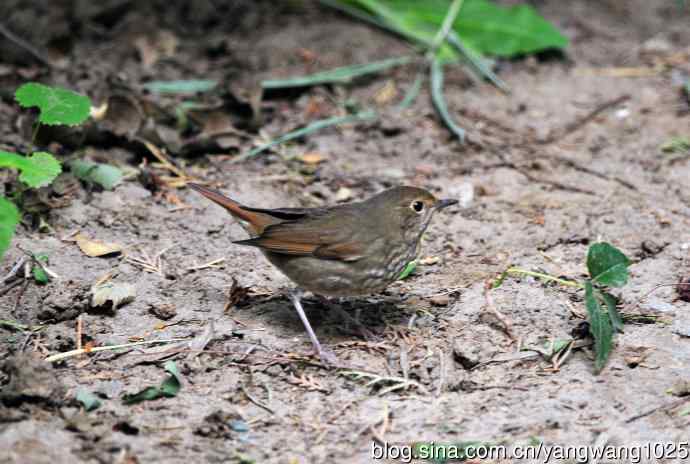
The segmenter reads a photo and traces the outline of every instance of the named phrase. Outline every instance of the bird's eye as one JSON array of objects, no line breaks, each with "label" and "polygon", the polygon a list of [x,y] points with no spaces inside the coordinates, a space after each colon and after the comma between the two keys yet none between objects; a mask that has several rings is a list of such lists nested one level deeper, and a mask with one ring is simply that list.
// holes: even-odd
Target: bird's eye
[{"label": "bird's eye", "polygon": [[424,204],[422,201],[416,200],[418,201],[414,201],[411,203],[411,207],[415,212],[420,213],[424,210]]}]

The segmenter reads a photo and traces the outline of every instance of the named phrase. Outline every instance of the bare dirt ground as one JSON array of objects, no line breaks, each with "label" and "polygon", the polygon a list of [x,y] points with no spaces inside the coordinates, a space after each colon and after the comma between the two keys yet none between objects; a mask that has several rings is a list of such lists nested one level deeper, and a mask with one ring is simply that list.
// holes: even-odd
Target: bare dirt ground
[{"label": "bare dirt ground", "polygon": [[[666,392],[690,377],[690,304],[679,299],[674,287],[661,288],[639,305],[633,304],[657,284],[676,282],[690,272],[690,157],[665,155],[659,147],[674,136],[690,136],[690,112],[674,81],[674,73],[689,71],[690,15],[671,1],[581,1],[532,2],[572,40],[567,54],[500,62],[500,75],[513,91],[506,97],[487,84],[472,84],[459,69],[449,70],[445,86],[450,108],[469,133],[470,144],[458,145],[437,120],[426,94],[403,114],[382,105],[382,120],[322,131],[288,147],[235,165],[231,156],[253,143],[240,137],[214,154],[191,152],[179,161],[188,174],[211,182],[244,203],[264,207],[329,205],[350,191],[352,199],[361,199],[394,184],[415,184],[463,201],[461,207],[437,216],[426,236],[421,257],[429,258],[413,276],[390,287],[385,293],[339,304],[353,317],[359,310],[368,334],[311,298],[305,306],[320,339],[355,370],[411,379],[416,385],[388,393],[318,364],[299,320],[284,292],[291,284],[255,250],[230,244],[246,235],[221,209],[187,189],[152,188],[145,175],[133,175],[113,191],[99,191],[67,179],[75,189],[51,200],[67,203],[42,214],[50,227],[39,229],[27,219],[14,241],[24,249],[45,252],[60,278],[43,287],[30,285],[18,301],[20,286],[0,298],[0,319],[43,328],[32,332],[0,328],[4,406],[0,410],[0,462],[167,462],[365,463],[375,438],[393,443],[481,441],[510,444],[615,444],[687,441],[690,416],[680,414],[690,403]],[[82,2],[93,10],[62,10],[62,3],[20,9],[9,15],[9,23],[44,49],[68,50],[68,67],[50,69],[17,52],[2,63],[1,140],[5,149],[23,149],[28,142],[19,129],[26,114],[12,100],[10,91],[29,78],[84,91],[98,103],[114,93],[134,94],[147,79],[220,78],[236,95],[250,94],[260,78],[298,74],[407,53],[410,48],[398,39],[307,2],[197,2]],[[558,370],[540,356],[524,357],[488,309],[483,286],[511,264],[571,279],[583,278],[588,243],[608,240],[633,259],[631,283],[619,293],[637,322],[627,322],[604,372],[595,376],[590,349],[575,350]],[[582,321],[583,292],[525,279],[509,279],[491,294],[495,307],[513,321],[513,333],[524,347],[542,347],[551,340],[569,338]],[[414,68],[403,68],[346,87],[318,88],[263,98],[263,132],[276,136],[313,119],[335,114],[337,104],[350,100],[374,107],[383,87],[397,89],[397,100],[414,78]],[[204,353],[174,353],[184,385],[177,396],[125,406],[119,397],[163,380],[162,355],[147,348],[74,357],[51,366],[41,360],[47,355],[76,348],[77,316],[81,315],[83,340],[97,346],[135,341],[200,336],[213,323],[213,336]],[[68,156],[78,147],[91,157],[163,175],[165,170],[139,165],[147,150],[122,138],[93,136],[77,147],[66,141],[51,148]],[[111,312],[90,308],[90,287],[109,272],[115,281],[135,284],[137,299]],[[65,237],[76,230],[100,240],[125,245],[125,254],[91,259]],[[143,65],[144,53],[166,42],[155,34],[164,29],[179,40],[176,52]],[[80,388],[109,396],[95,412],[81,412],[74,396]],[[163,251],[158,272],[149,272],[128,258],[152,257]],[[566,129],[603,104],[623,98],[567,134]],[[316,152],[326,160],[314,168],[293,156]],[[13,246],[0,267],[3,276],[22,253]],[[234,292],[238,303],[225,310],[233,279],[249,293]],[[250,112],[245,102],[224,106],[225,113]],[[216,267],[193,269],[221,257]],[[32,18],[51,27],[30,27]]]}]

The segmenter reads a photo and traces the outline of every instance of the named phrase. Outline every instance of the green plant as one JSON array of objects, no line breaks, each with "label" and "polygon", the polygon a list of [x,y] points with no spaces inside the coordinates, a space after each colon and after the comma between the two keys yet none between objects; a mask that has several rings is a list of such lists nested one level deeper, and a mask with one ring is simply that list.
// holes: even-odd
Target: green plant
[{"label": "green plant", "polygon": [[595,367],[597,372],[602,370],[611,352],[614,332],[623,332],[623,319],[617,308],[618,301],[616,297],[610,293],[608,289],[622,287],[627,283],[629,275],[628,270],[630,261],[623,252],[606,242],[592,244],[588,251],[586,263],[590,277],[583,282],[562,279],[543,273],[512,267],[506,270],[492,286],[497,289],[508,275],[523,275],[535,277],[548,282],[554,282],[561,285],[583,289],[589,325],[589,331],[594,340],[596,358]]},{"label": "green plant", "polygon": [[127,394],[123,396],[122,400],[124,404],[129,405],[149,400],[154,400],[163,397],[173,397],[177,395],[182,386],[180,375],[177,367],[175,361],[167,361],[164,365],[164,369],[169,375],[163,380],[159,386],[149,386],[135,394]]},{"label": "green plant", "polygon": [[[89,115],[91,103],[87,97],[75,93],[70,90],[46,86],[38,83],[27,83],[18,88],[14,95],[21,107],[39,107],[39,116],[36,122],[32,139],[33,145],[38,130],[41,124],[54,125],[58,124],[73,125],[82,123]],[[59,175],[62,170],[61,164],[52,154],[42,151],[34,152],[27,156],[21,154],[4,151],[0,151],[0,168],[8,168],[20,171],[19,180],[31,188],[38,188],[48,185]],[[0,196],[0,260],[8,248],[21,215],[16,206],[6,198]]]}]

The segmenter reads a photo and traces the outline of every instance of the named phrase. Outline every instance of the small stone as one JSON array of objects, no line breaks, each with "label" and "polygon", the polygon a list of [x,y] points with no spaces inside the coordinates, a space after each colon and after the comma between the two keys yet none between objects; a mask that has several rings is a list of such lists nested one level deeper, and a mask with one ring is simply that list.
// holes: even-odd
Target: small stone
[{"label": "small stone", "polygon": [[428,266],[430,265],[434,265],[440,262],[440,258],[437,256],[429,256],[431,257],[426,257],[419,260],[419,264],[422,265]]},{"label": "small stone", "polygon": [[640,50],[643,54],[658,55],[666,54],[670,53],[673,49],[672,45],[669,41],[662,37],[657,36],[649,39],[642,44]]},{"label": "small stone", "polygon": [[394,167],[390,167],[390,168],[381,169],[380,174],[382,177],[386,177],[392,179],[401,179],[405,177],[405,173],[402,169]]},{"label": "small stone", "polygon": [[471,183],[461,183],[448,189],[448,197],[459,200],[459,205],[463,208],[467,208],[473,203],[475,194],[474,187]]},{"label": "small stone", "polygon": [[675,383],[667,392],[675,396],[680,397],[690,396],[690,381],[682,380]]},{"label": "small stone", "polygon": [[658,243],[652,240],[644,240],[641,244],[641,250],[648,255],[655,255],[663,251],[667,244]]},{"label": "small stone", "polygon": [[642,308],[656,312],[663,313],[670,313],[675,312],[676,308],[674,305],[656,298],[650,297],[647,301],[642,304]]},{"label": "small stone", "polygon": [[430,298],[429,302],[430,301],[432,305],[437,306],[446,306],[450,303],[450,299],[449,295],[445,294],[447,295],[438,295]]},{"label": "small stone", "polygon": [[149,308],[149,312],[158,318],[166,321],[176,316],[177,312],[175,306],[172,304],[166,303],[168,304],[150,305]]},{"label": "small stone", "polygon": [[337,192],[335,196],[335,200],[338,202],[344,202],[349,200],[352,198],[353,194],[352,190],[346,187],[341,187]]},{"label": "small stone", "polygon": [[471,369],[480,363],[479,355],[480,353],[480,348],[475,344],[470,344],[468,342],[455,338],[453,346],[453,359],[457,362],[466,370]]}]

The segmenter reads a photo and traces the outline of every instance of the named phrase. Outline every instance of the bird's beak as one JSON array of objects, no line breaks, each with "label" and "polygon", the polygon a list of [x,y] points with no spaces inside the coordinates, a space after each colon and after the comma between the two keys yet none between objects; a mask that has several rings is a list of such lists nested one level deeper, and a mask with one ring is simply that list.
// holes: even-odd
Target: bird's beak
[{"label": "bird's beak", "polygon": [[442,200],[438,200],[435,204],[436,209],[442,209],[446,207],[454,205],[459,203],[459,201],[455,199],[440,199]]}]

